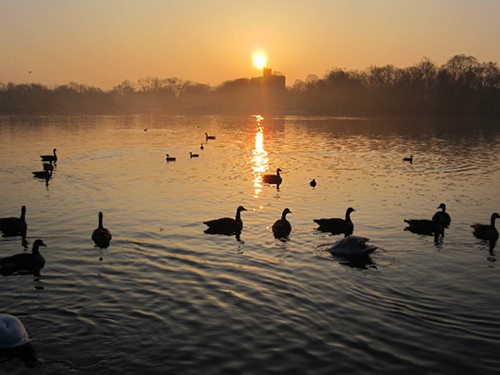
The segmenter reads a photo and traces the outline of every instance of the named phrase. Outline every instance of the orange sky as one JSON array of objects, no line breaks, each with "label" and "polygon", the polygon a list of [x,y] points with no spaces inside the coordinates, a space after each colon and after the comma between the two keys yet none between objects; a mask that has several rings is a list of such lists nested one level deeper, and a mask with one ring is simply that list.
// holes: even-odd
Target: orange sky
[{"label": "orange sky", "polygon": [[491,61],[500,62],[500,1],[494,0],[297,0],[240,2],[232,0],[141,0],[87,0],[83,1],[41,0],[0,0],[0,83],[20,83],[33,82],[51,86],[73,82],[109,89],[127,79],[133,82],[146,77],[177,78],[216,85],[228,80],[259,75],[252,62],[252,53],[256,48],[267,51],[268,66],[285,74],[288,86],[310,74],[322,76],[332,69],[363,70],[372,65],[380,66],[390,64],[400,67],[414,65],[427,56],[439,66],[456,54],[472,55],[482,62]]}]

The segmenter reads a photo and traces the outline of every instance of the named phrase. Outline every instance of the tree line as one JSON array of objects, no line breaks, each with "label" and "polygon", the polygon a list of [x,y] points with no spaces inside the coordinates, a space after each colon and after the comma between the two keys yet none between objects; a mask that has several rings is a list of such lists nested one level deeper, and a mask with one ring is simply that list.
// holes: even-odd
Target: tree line
[{"label": "tree line", "polygon": [[154,77],[142,79],[134,83],[126,80],[107,91],[74,82],[53,88],[38,84],[0,84],[0,114],[74,114],[163,113],[251,113],[271,111],[275,112],[358,116],[363,115],[500,115],[500,70],[495,62],[482,63],[472,56],[456,55],[440,67],[427,58],[408,68],[399,68],[389,65],[380,67],[372,66],[363,71],[352,71],[341,69],[332,70],[322,77],[310,75],[304,80],[298,80],[290,87],[281,88],[260,83],[256,84],[254,80],[245,78],[230,80],[214,87],[204,84],[173,78],[162,79]]}]

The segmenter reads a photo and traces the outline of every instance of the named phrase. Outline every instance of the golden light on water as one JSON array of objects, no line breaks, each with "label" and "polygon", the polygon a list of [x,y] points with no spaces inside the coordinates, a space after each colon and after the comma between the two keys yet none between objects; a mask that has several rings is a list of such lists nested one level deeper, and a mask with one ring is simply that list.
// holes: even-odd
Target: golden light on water
[{"label": "golden light on water", "polygon": [[257,122],[255,141],[255,147],[253,151],[252,161],[253,163],[252,168],[254,188],[254,197],[257,198],[263,187],[262,182],[262,174],[268,170],[268,161],[269,163],[268,155],[264,148],[264,129],[260,122],[264,119],[261,115],[256,115],[255,118]]}]

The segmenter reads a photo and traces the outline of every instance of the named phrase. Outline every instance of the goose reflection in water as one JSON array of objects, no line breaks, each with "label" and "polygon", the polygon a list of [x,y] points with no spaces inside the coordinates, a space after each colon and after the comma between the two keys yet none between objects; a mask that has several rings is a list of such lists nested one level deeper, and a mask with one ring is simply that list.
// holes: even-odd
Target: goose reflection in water
[{"label": "goose reflection in water", "polygon": [[255,147],[253,151],[252,161],[253,163],[252,167],[254,190],[254,196],[256,199],[262,190],[263,186],[262,174],[268,169],[268,155],[264,148],[264,129],[260,123],[263,119],[263,117],[259,115],[256,116],[257,124],[257,130],[255,138]]}]

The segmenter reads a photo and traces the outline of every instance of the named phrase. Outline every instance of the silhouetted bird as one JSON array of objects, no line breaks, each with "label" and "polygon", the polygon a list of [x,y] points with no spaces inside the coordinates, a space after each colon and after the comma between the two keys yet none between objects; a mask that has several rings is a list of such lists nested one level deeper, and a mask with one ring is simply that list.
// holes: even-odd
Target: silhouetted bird
[{"label": "silhouetted bird", "polygon": [[51,178],[52,174],[50,171],[45,170],[43,171],[38,171],[32,172],[34,178],[44,179],[47,180]]},{"label": "silhouetted bird", "polygon": [[18,272],[22,271],[32,273],[35,275],[39,276],[39,271],[43,268],[45,264],[45,260],[39,251],[39,246],[46,246],[41,239],[37,239],[33,244],[32,251],[31,253],[22,253],[0,259],[0,274],[5,275],[9,275]]},{"label": "silhouetted bird", "polygon": [[323,247],[323,250],[329,251],[332,255],[337,256],[349,258],[350,257],[360,257],[368,255],[378,248],[376,246],[366,244],[369,240],[368,238],[350,235],[335,242],[334,244]]},{"label": "silhouetted bird", "polygon": [[317,230],[325,232],[330,232],[334,235],[339,234],[343,234],[346,236],[353,234],[354,227],[353,223],[349,215],[356,210],[351,207],[348,207],[345,214],[345,219],[338,218],[320,219],[313,219],[319,226]]},{"label": "silhouetted bird", "polygon": [[44,171],[48,171],[52,172],[54,168],[52,164],[52,162],[47,162],[49,163],[43,163],[43,167]]},{"label": "silhouetted bird", "polygon": [[211,136],[207,134],[209,133],[205,133],[205,136],[207,141],[210,140],[215,140],[216,138],[215,136]]},{"label": "silhouetted bird", "polygon": [[199,154],[193,154],[192,152],[188,153],[190,154],[190,158],[197,157],[199,157]]},{"label": "silhouetted bird", "polygon": [[486,240],[490,242],[490,250],[494,249],[495,244],[499,237],[499,233],[495,226],[495,220],[500,217],[499,213],[493,213],[491,216],[490,225],[482,224],[474,224],[470,226],[473,228],[473,234],[476,238]]},{"label": "silhouetted bird", "polygon": [[263,176],[263,181],[266,183],[271,184],[275,184],[280,185],[282,182],[282,178],[280,175],[281,170],[282,169],[278,168],[275,175],[271,174],[267,174]]},{"label": "silhouetted bird", "polygon": [[314,178],[309,182],[311,183],[309,183],[312,188],[315,188],[317,185],[317,183],[315,179]]},{"label": "silhouetted bird", "polygon": [[278,220],[273,224],[272,229],[275,238],[284,238],[288,236],[291,232],[292,228],[290,222],[286,219],[286,215],[289,213],[293,213],[287,208],[285,208],[282,213],[281,219]]},{"label": "silhouetted bird", "polygon": [[4,236],[13,236],[20,235],[25,238],[27,230],[26,215],[26,206],[23,205],[21,208],[21,214],[19,218],[13,217],[4,218],[0,218],[0,229],[4,234]]},{"label": "silhouetted bird", "polygon": [[203,143],[201,143],[200,148],[200,150],[204,150],[204,146]]},{"label": "silhouetted bird", "polygon": [[411,157],[404,157],[403,160],[404,161],[412,163],[413,161],[413,155],[409,156]]},{"label": "silhouetted bird", "polygon": [[236,211],[235,219],[228,217],[202,222],[209,227],[203,232],[210,234],[236,235],[238,241],[243,227],[243,223],[241,219],[241,212],[246,210],[243,206],[239,206]]},{"label": "silhouetted bird", "polygon": [[112,236],[109,230],[103,227],[103,213],[99,211],[98,218],[98,227],[94,230],[92,234],[92,238],[96,245],[102,248],[106,248],[109,247],[110,242],[112,238]]},{"label": "silhouetted bird", "polygon": [[444,228],[448,228],[451,223],[451,219],[450,215],[446,212],[446,206],[443,202],[436,208],[440,209],[441,208],[442,210],[435,213],[432,218],[432,221],[437,222],[443,226]]},{"label": "silhouetted bird", "polygon": [[53,151],[53,155],[42,155],[40,156],[42,160],[42,161],[47,162],[57,162],[57,158],[56,151],[57,151],[54,147]]},{"label": "silhouetted bird", "polygon": [[176,161],[176,157],[170,157],[170,155],[168,154],[166,154],[166,160],[167,162]]}]

